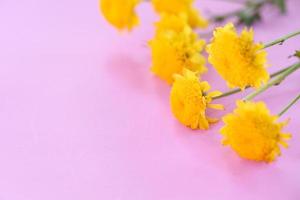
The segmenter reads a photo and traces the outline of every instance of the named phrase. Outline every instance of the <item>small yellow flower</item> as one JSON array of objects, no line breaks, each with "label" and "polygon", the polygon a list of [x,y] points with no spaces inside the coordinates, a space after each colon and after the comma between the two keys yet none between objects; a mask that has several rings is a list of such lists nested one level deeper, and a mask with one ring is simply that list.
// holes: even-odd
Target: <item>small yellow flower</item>
[{"label": "small yellow flower", "polygon": [[206,82],[201,82],[194,72],[184,69],[183,71],[183,75],[174,74],[175,81],[172,87],[170,95],[170,99],[171,109],[175,117],[184,125],[193,129],[209,129],[209,123],[217,122],[217,120],[206,116],[206,108],[223,109],[223,106],[219,104],[211,104],[212,97],[220,95],[221,93],[217,91],[207,93],[208,90],[210,90],[210,85]]},{"label": "small yellow flower", "polygon": [[223,118],[225,125],[221,130],[221,134],[224,136],[223,140],[223,144],[231,146],[232,149],[237,152],[237,154],[243,158],[258,161],[272,162],[281,153],[279,145],[280,144],[285,147],[289,145],[284,141],[290,138],[290,134],[284,133],[283,134],[282,129],[288,122],[277,122],[278,116],[272,116],[270,112],[266,106],[263,102],[251,102],[237,101],[237,108],[235,109],[233,114],[229,114]]},{"label": "small yellow flower", "polygon": [[126,29],[130,30],[139,23],[139,20],[134,10],[136,6],[140,1],[141,0],[100,0],[100,8],[103,14],[107,21],[111,23],[112,25],[121,30]]},{"label": "small yellow flower", "polygon": [[179,32],[171,31],[166,31],[156,35],[149,43],[151,48],[152,56],[152,64],[151,71],[156,75],[170,84],[173,82],[173,75],[177,73],[181,73],[184,67],[194,72],[203,73],[207,70],[205,66],[205,58],[200,54],[203,49],[205,44],[205,40],[199,40],[196,35],[189,27],[185,27],[183,31]]},{"label": "small yellow flower", "polygon": [[224,27],[217,28],[214,32],[214,36],[211,43],[207,47],[207,51],[209,55],[209,61],[220,75],[225,79],[229,87],[238,87],[242,89],[248,86],[259,87],[262,83],[266,83],[269,79],[269,75],[266,69],[266,51],[262,49],[264,44],[258,43],[254,43],[254,34],[253,29],[247,30],[245,28],[239,36],[231,22]]},{"label": "small yellow flower", "polygon": [[196,10],[192,5],[194,1],[195,0],[152,0],[152,5],[153,3],[154,8],[158,13],[164,15],[162,14],[180,15],[184,15],[187,20],[187,22],[191,28],[203,28],[207,27],[208,23],[208,21],[202,17],[202,16],[199,11]]},{"label": "small yellow flower", "polygon": [[197,28],[197,27],[201,28],[205,28],[207,27],[209,23],[207,22],[209,21],[204,18],[203,18],[199,11],[194,8],[189,8],[187,11],[188,18],[188,22],[191,27],[193,28]]},{"label": "small yellow flower", "polygon": [[192,4],[194,0],[152,0],[152,4],[153,4],[155,10],[159,13],[168,13],[177,14],[183,12],[185,12]]},{"label": "small yellow flower", "polygon": [[182,32],[188,25],[188,23],[186,15],[182,14],[178,15],[170,14],[163,13],[165,14],[162,14],[160,19],[159,21],[155,23],[156,29],[156,34],[161,34],[162,32],[169,31]]}]

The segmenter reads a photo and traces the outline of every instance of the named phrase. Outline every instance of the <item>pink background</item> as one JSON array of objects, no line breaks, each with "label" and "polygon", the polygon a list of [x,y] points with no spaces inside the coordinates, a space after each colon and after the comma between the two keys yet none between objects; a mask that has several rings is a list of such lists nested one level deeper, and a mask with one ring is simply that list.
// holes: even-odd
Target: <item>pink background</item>
[{"label": "pink background", "polygon": [[[184,127],[176,121],[170,112],[168,96],[171,88],[148,72],[151,61],[147,42],[153,34],[152,22],[157,19],[148,3],[143,4],[137,9],[143,24],[131,33],[120,33],[106,23],[99,13],[97,1],[69,0],[54,1],[46,0],[0,0],[0,45],[0,200],[149,200],[249,199],[296,200],[300,199],[300,146],[299,103],[282,118],[292,118],[286,130],[293,133],[289,149],[283,151],[283,155],[273,164],[255,163],[240,159],[231,149],[221,146],[218,131],[222,123],[212,126],[210,131],[192,131]],[[277,11],[269,8],[263,22],[255,26],[257,41],[268,41],[300,27],[300,0],[288,0],[289,13],[285,16],[280,16]],[[257,99],[265,100],[275,114],[300,91],[300,73],[295,73],[283,84],[270,90]],[[297,61],[286,58],[300,45],[300,37],[290,40],[283,45],[268,49],[271,67],[270,72]],[[233,9],[236,5],[209,0],[200,1],[198,5],[205,15]],[[226,90],[224,83],[215,73],[213,69],[202,78],[211,82],[214,89]],[[219,101],[226,105],[228,113],[234,106],[234,99],[241,95]],[[218,116],[224,113],[209,113]]]}]

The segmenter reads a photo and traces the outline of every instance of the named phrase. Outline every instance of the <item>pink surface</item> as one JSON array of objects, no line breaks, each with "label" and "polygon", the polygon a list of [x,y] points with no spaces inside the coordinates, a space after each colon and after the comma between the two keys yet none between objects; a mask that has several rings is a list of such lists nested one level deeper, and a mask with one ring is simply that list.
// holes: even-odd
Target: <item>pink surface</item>
[{"label": "pink surface", "polygon": [[[241,159],[228,148],[221,146],[218,131],[222,123],[216,125],[209,131],[192,131],[180,125],[171,115],[168,102],[169,87],[150,73],[149,68],[151,61],[149,51],[146,45],[153,32],[152,23],[156,18],[148,4],[142,4],[138,11],[143,24],[130,34],[120,33],[107,24],[99,14],[97,1],[64,0],[60,1],[34,0],[21,1],[11,0],[1,0],[0,5],[1,43],[0,65],[0,200],[143,200],[256,199],[283,199],[296,200],[300,199],[300,145],[299,104],[284,116],[293,118],[286,130],[294,133],[288,149],[283,151],[283,156],[271,165],[250,162]],[[289,13],[285,16],[279,16],[277,12],[271,9],[263,22],[255,26],[257,40],[268,41],[300,27],[299,0],[289,0]],[[266,101],[275,114],[300,91],[300,74],[296,73],[287,79],[286,83],[272,89],[258,98]],[[282,45],[268,50],[271,65],[270,72],[296,61],[287,57],[300,45],[300,38],[294,38]],[[199,5],[205,14],[233,9],[232,4],[222,4],[218,1],[205,0]],[[224,82],[220,80],[212,69],[204,78],[212,83],[215,89],[225,90]],[[234,107],[233,98],[221,100],[227,107],[227,113]]]}]

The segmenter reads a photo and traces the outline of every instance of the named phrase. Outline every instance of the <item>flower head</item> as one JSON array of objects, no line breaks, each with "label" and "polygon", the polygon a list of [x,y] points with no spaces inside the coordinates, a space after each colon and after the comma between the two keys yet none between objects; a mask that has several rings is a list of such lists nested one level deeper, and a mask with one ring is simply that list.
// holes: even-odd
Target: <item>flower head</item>
[{"label": "flower head", "polygon": [[206,28],[208,25],[209,24],[207,19],[204,18],[197,9],[190,7],[187,11],[188,21],[189,25],[193,28],[198,28],[196,27],[202,28]]},{"label": "flower head", "polygon": [[213,66],[216,70],[226,81],[230,87],[238,87],[242,89],[248,86],[259,87],[263,83],[267,82],[269,78],[269,75],[266,69],[266,51],[262,50],[263,46],[261,43],[254,43],[253,36],[254,38],[254,34],[252,29],[248,30],[244,29],[240,35],[238,35],[235,29],[233,24],[229,23],[225,27],[217,28],[214,33],[214,36],[211,43],[207,47],[207,51],[209,55],[208,60]]},{"label": "flower head", "polygon": [[202,17],[202,16],[199,11],[196,10],[192,5],[194,1],[195,0],[152,0],[152,3],[155,9],[159,14],[180,15],[184,15],[187,20],[187,22],[191,28],[203,28],[207,27],[208,23],[208,21]]},{"label": "flower head", "polygon": [[100,0],[100,4],[101,10],[103,14],[107,21],[108,21],[117,28],[120,29],[126,29],[130,30],[136,25],[140,22],[134,11],[135,7],[140,1],[141,0]]},{"label": "flower head", "polygon": [[153,73],[170,84],[173,82],[173,75],[177,73],[181,73],[184,67],[188,69],[195,72],[203,73],[206,71],[205,62],[205,58],[200,54],[203,49],[205,44],[205,40],[199,40],[196,35],[189,27],[185,27],[183,31],[179,32],[171,31],[164,31],[154,37],[149,43],[152,53],[152,65],[151,69]]},{"label": "flower head", "polygon": [[280,144],[285,147],[287,147],[287,143],[284,141],[290,138],[290,134],[284,133],[283,134],[282,129],[288,122],[277,122],[278,116],[272,116],[264,103],[260,102],[256,103],[252,102],[237,101],[237,108],[235,109],[233,114],[229,114],[223,118],[225,125],[221,130],[221,134],[224,136],[223,140],[223,144],[231,146],[232,149],[237,152],[238,155],[244,158],[252,160],[259,161],[271,162],[281,153],[279,145]]},{"label": "flower head", "polygon": [[175,81],[171,90],[170,99],[171,109],[175,117],[183,124],[193,129],[209,129],[209,123],[215,122],[216,120],[206,116],[206,108],[223,109],[223,106],[218,104],[211,104],[212,98],[213,97],[221,94],[217,91],[206,93],[210,89],[210,85],[206,82],[200,82],[199,79],[194,72],[184,69],[183,71],[183,75],[174,75]]},{"label": "flower head", "polygon": [[160,19],[159,21],[155,23],[156,29],[156,34],[160,34],[163,32],[167,31],[182,32],[188,25],[188,23],[186,15],[182,14],[178,15],[170,14],[163,13],[165,14],[162,14]]},{"label": "flower head", "polygon": [[185,12],[192,4],[194,0],[152,0],[152,3],[155,9],[158,13],[170,13],[177,14],[183,12]]}]

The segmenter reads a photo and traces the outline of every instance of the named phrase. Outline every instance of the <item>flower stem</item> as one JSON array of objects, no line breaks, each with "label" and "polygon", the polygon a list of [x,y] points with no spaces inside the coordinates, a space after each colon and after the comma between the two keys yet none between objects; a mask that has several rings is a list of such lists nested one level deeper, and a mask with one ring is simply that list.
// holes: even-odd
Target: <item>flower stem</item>
[{"label": "flower stem", "polygon": [[[213,100],[218,99],[229,96],[233,94],[235,94],[242,91],[240,88],[236,88],[236,89],[229,90],[229,91],[218,96],[212,98],[215,99]],[[250,87],[246,87],[246,89],[248,88]]]},{"label": "flower stem", "polygon": [[264,45],[264,49],[265,49],[269,47],[273,46],[277,44],[282,44],[287,40],[290,38],[291,38],[300,34],[300,30],[296,30],[298,31],[293,32],[282,37],[275,40]]},{"label": "flower stem", "polygon": [[245,100],[243,101],[249,101],[253,99],[255,97],[268,89],[274,85],[276,85],[282,82],[287,76],[291,74],[295,71],[300,68],[300,62],[293,65],[288,69],[279,75],[274,78],[257,90],[251,93],[243,99]]},{"label": "flower stem", "polygon": [[284,72],[290,68],[294,66],[292,65],[293,66],[289,66],[285,68],[271,74],[270,77],[273,78],[280,74]]},{"label": "flower stem", "polygon": [[[214,99],[218,99],[229,96],[233,94],[235,94],[242,91],[240,88],[236,88],[236,89],[229,90],[229,91],[218,96],[212,98]],[[285,71],[292,67],[293,66],[288,66],[290,67],[287,67],[276,72],[270,75],[271,79],[272,78],[276,76],[279,75]],[[248,86],[244,89],[246,89],[250,88],[250,86]]]},{"label": "flower stem", "polygon": [[300,94],[290,102],[278,115],[280,117],[281,116],[289,110],[289,108],[290,108],[296,103],[297,103],[300,98]]}]

